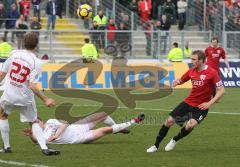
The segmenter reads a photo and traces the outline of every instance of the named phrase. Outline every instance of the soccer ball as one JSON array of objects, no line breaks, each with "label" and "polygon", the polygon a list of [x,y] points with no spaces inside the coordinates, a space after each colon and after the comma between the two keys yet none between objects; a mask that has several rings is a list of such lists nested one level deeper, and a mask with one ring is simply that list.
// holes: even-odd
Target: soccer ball
[{"label": "soccer ball", "polygon": [[92,7],[91,6],[87,4],[84,4],[80,6],[79,7],[77,11],[77,15],[83,19],[88,19],[92,17]]}]

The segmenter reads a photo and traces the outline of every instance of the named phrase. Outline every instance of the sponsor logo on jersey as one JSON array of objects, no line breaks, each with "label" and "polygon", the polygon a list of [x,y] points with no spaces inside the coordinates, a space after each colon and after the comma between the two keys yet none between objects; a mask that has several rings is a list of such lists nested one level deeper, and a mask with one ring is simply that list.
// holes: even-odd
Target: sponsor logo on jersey
[{"label": "sponsor logo on jersey", "polygon": [[203,86],[204,84],[203,80],[193,80],[191,81],[193,86],[194,87]]},{"label": "sponsor logo on jersey", "polygon": [[218,58],[219,56],[218,52],[217,54],[215,53],[213,53],[212,56],[212,58]]},{"label": "sponsor logo on jersey", "polygon": [[203,81],[204,79],[205,81],[206,75],[200,75],[200,79]]}]

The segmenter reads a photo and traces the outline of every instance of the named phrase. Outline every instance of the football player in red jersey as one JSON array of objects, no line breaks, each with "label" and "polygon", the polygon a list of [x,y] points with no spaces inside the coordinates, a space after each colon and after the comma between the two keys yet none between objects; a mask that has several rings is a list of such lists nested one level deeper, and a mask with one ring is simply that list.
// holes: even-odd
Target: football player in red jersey
[{"label": "football player in red jersey", "polygon": [[[183,126],[179,133],[171,139],[171,141],[165,146],[165,151],[171,151],[175,146],[178,141],[189,134],[198,124],[202,122],[207,115],[209,108],[218,100],[222,97],[225,91],[223,84],[218,75],[217,71],[205,64],[206,57],[203,51],[198,50],[193,52],[191,58],[192,68],[187,71],[181,78],[174,81],[173,87],[180,85],[190,80],[192,84],[192,88],[191,92],[188,97],[184,99],[184,101],[179,104],[169,115],[169,116],[165,121],[160,130],[158,134],[154,145],[147,149],[147,152],[157,152],[160,143],[166,135],[170,127],[176,123],[181,126]],[[213,91],[215,86],[217,89],[216,97],[212,98]]]},{"label": "football player in red jersey", "polygon": [[207,58],[207,60],[206,64],[214,69],[220,73],[220,69],[219,71],[220,65],[220,60],[221,58],[225,60],[224,61],[227,67],[229,73],[230,69],[229,63],[224,50],[223,48],[219,46],[218,39],[219,38],[213,37],[211,41],[211,45],[207,48],[205,50],[205,54]]},{"label": "football player in red jersey", "polygon": [[[227,73],[228,71],[229,73],[230,69],[229,63],[224,50],[221,46],[220,48],[218,41],[219,42],[217,37],[213,37],[211,41],[211,45],[207,48],[205,50],[205,54],[207,58],[206,64],[214,69],[218,72],[218,73],[220,77],[220,60],[221,58],[225,60],[224,61],[227,67]],[[213,94],[214,97],[216,93],[216,89],[214,89]]]}]

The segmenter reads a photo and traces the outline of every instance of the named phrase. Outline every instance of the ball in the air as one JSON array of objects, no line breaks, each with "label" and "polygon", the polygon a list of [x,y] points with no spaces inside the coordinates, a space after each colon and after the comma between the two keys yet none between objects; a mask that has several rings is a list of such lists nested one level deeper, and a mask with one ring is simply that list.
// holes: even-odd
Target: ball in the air
[{"label": "ball in the air", "polygon": [[77,15],[83,19],[88,19],[92,17],[92,7],[91,6],[87,4],[82,4],[84,5],[80,5],[77,11]]}]

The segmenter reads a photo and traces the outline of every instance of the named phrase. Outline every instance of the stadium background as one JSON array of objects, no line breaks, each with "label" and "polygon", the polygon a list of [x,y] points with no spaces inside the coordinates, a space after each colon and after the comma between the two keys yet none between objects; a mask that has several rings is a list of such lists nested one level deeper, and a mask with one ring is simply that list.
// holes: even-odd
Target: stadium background
[{"label": "stadium background", "polygon": [[[59,0],[58,2],[62,7],[62,19],[57,18],[55,30],[46,31],[47,19],[45,11],[47,0],[41,0],[41,19],[42,29],[37,30],[40,34],[40,43],[37,55],[39,59],[48,54],[49,60],[43,60],[44,63],[39,85],[49,95],[57,100],[59,104],[69,101],[75,105],[71,112],[74,117],[95,111],[102,105],[90,100],[61,97],[49,91],[49,85],[53,84],[53,88],[66,88],[64,84],[71,88],[87,88],[87,90],[110,95],[119,100],[119,108],[111,115],[119,122],[127,120],[141,111],[146,112],[146,121],[141,125],[133,129],[130,135],[114,135],[103,138],[91,145],[63,146],[54,146],[62,151],[61,157],[47,158],[39,154],[38,146],[33,145],[19,132],[28,125],[19,123],[19,114],[15,113],[10,117],[11,139],[14,151],[13,155],[2,155],[0,159],[0,166],[29,166],[33,165],[58,166],[146,166],[211,166],[239,166],[239,133],[239,113],[240,61],[240,53],[239,10],[233,8],[233,2],[227,1],[212,1],[214,6],[213,15],[209,15],[209,0],[196,1],[189,0],[186,12],[186,24],[183,30],[178,29],[178,19],[176,9],[172,14],[172,24],[170,29],[165,31],[148,27],[148,23],[143,26],[140,16],[129,9],[128,1],[112,0],[87,1],[93,6],[94,17],[98,10],[102,8],[107,18],[114,18],[116,25],[124,23],[127,29],[114,31],[108,30],[91,30],[92,20],[82,20],[76,16],[76,10],[83,1],[73,0]],[[152,156],[145,153],[146,148],[151,145],[155,138],[159,126],[167,115],[169,111],[187,95],[190,87],[189,83],[174,91],[167,97],[150,101],[137,101],[137,108],[131,109],[125,106],[112,91],[112,87],[124,89],[124,77],[128,81],[129,70],[135,74],[136,83],[135,89],[140,89],[137,93],[145,93],[154,90],[154,85],[147,85],[151,80],[168,85],[175,79],[183,74],[189,67],[189,58],[185,55],[182,63],[170,63],[167,59],[167,54],[175,40],[184,51],[185,42],[189,41],[189,48],[204,50],[209,44],[212,36],[217,36],[220,40],[220,44],[224,47],[230,60],[230,73],[226,73],[226,66],[221,62],[220,74],[225,86],[229,87],[224,98],[212,108],[209,118],[187,139],[181,142],[172,153],[165,153],[161,150]],[[93,64],[84,66],[91,66],[92,71],[87,71],[87,67],[73,73],[65,83],[67,72],[58,70],[72,61],[80,62],[78,66],[82,66],[81,48],[84,43],[83,39],[87,37],[92,38],[95,33],[101,33],[101,37],[96,42],[99,55],[98,62],[104,66],[101,73],[94,84],[92,81],[99,71]],[[127,44],[131,45],[130,49],[124,56],[128,66],[122,64],[122,59],[113,60],[114,56],[105,53],[106,47],[112,43],[108,40],[109,32],[118,33],[122,41],[121,36],[127,36]],[[153,20],[158,20],[163,13],[163,5],[156,4],[153,0],[149,25],[153,24]],[[37,100],[39,115],[43,118],[55,117],[55,109],[45,109],[41,102]],[[17,40],[11,41],[11,32],[19,32],[23,30],[8,29],[8,42],[17,50]],[[8,0],[3,2],[6,10],[10,8],[10,4],[15,1]],[[158,76],[162,69],[169,71],[164,78]],[[177,131],[172,129],[163,146]],[[83,76],[93,78],[84,86]],[[137,84],[138,81],[152,74],[149,80]],[[0,32],[2,36],[6,30],[3,22]],[[153,66],[156,70],[144,70],[145,66]],[[7,17],[1,19],[4,21],[12,19]],[[53,75],[53,83],[48,83]],[[114,67],[115,73],[110,73]],[[133,69],[140,66],[140,70]],[[29,16],[32,16],[32,7]],[[29,29],[24,32],[34,31]],[[118,56],[121,56],[119,48]],[[118,46],[116,41],[113,45]]]}]

